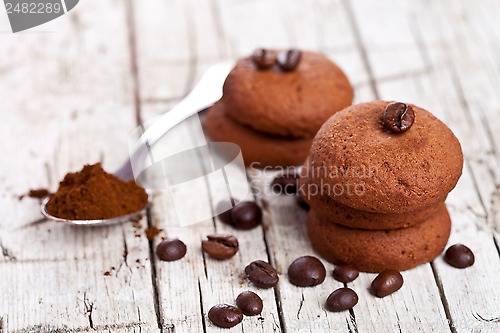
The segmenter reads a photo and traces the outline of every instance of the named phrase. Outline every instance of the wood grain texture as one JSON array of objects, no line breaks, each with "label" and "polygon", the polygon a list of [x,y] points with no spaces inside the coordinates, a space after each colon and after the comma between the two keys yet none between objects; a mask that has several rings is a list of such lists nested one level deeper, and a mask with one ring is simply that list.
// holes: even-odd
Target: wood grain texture
[{"label": "wood grain texture", "polygon": [[[208,309],[218,303],[233,303],[240,291],[253,290],[265,300],[262,316],[248,317],[232,331],[253,332],[500,332],[499,313],[500,173],[500,95],[500,38],[496,28],[500,15],[499,1],[359,0],[265,0],[108,1],[86,0],[68,15],[35,29],[38,33],[0,34],[0,112],[6,116],[0,123],[2,163],[0,177],[2,217],[0,224],[0,332],[223,332],[207,319]],[[329,276],[321,286],[301,289],[290,284],[286,273],[289,264],[299,256],[314,253],[304,232],[305,212],[296,205],[293,197],[269,193],[269,184],[276,172],[247,171],[254,192],[245,199],[256,200],[264,209],[264,226],[250,231],[236,231],[216,218],[179,228],[177,208],[167,192],[157,192],[148,216],[141,221],[142,229],[155,225],[164,231],[151,242],[130,225],[91,229],[74,228],[39,220],[38,201],[17,197],[35,186],[55,189],[59,180],[67,171],[80,169],[83,164],[101,161],[108,170],[116,168],[127,154],[127,136],[140,119],[150,120],[166,111],[182,98],[211,64],[243,56],[260,46],[276,48],[296,47],[324,52],[345,70],[356,90],[355,102],[383,99],[408,101],[426,108],[443,120],[460,139],[466,160],[463,176],[447,201],[454,225],[449,244],[461,242],[472,248],[476,255],[476,265],[463,271],[449,266],[439,257],[434,262],[403,273],[406,285],[392,296],[376,300],[367,289],[375,274],[363,274],[348,286],[357,292],[361,301],[351,312],[329,313],[322,307],[329,293],[342,285]],[[240,241],[240,252],[229,261],[216,261],[202,254],[201,241],[211,233],[234,234]],[[280,272],[280,282],[275,289],[262,290],[254,287],[244,276],[243,268],[255,258],[270,261]],[[197,116],[181,124],[162,149],[168,154],[204,144]],[[186,200],[186,211],[199,214],[200,207],[216,206],[225,190],[220,183],[208,180],[194,186]],[[189,246],[186,257],[176,262],[160,262],[153,253],[161,237],[179,238]],[[8,29],[4,13],[0,13],[0,29]],[[207,171],[198,161],[192,167]],[[329,275],[334,266],[325,262]]]},{"label": "wood grain texture", "polygon": [[[54,32],[11,35],[2,34],[1,68],[5,68],[0,84],[3,119],[0,126],[2,138],[2,191],[1,204],[3,217],[0,222],[0,272],[1,280],[0,319],[2,332],[110,331],[137,332],[141,330],[158,331],[154,307],[149,260],[149,248],[145,237],[136,237],[134,228],[129,224],[113,227],[84,229],[40,221],[39,201],[27,198],[18,201],[18,196],[35,187],[46,187],[54,191],[65,172],[79,170],[83,164],[102,161],[107,169],[114,169],[127,155],[127,134],[135,125],[131,94],[132,88],[124,7],[121,1],[86,1],[78,6],[78,10],[49,27]],[[137,258],[146,265],[136,263]]]},{"label": "wood grain texture", "polygon": [[[396,45],[400,37],[406,41],[403,48],[421,60],[401,67],[401,76],[386,80],[376,78],[377,89],[381,99],[409,101],[425,107],[445,122],[454,132],[461,142],[465,157],[464,173],[456,188],[450,195],[447,201],[453,223],[452,233],[449,244],[463,243],[471,247],[476,255],[476,264],[468,270],[458,270],[448,266],[440,257],[435,260],[432,267],[452,332],[486,332],[500,328],[498,323],[488,322],[480,318],[496,318],[500,294],[493,285],[500,275],[500,263],[494,237],[498,235],[497,223],[492,212],[498,176],[496,171],[498,161],[493,152],[496,148],[492,139],[487,110],[475,107],[467,100],[467,96],[482,94],[487,81],[479,78],[489,76],[491,65],[486,59],[481,59],[484,52],[471,52],[472,48],[464,42],[470,33],[488,29],[482,22],[486,14],[474,9],[469,13],[464,2],[456,2],[452,5],[435,4],[431,6],[407,6],[403,3],[387,1],[386,7],[391,11],[398,11],[398,15],[391,14],[390,25],[398,26],[398,34],[385,34],[384,43]],[[383,43],[372,40],[373,35],[381,35],[386,31],[387,25],[366,26],[359,23],[360,36],[364,44],[375,43],[366,49],[368,61],[374,73],[394,65],[379,58],[376,52],[384,47]],[[352,6],[355,19],[361,23],[369,19],[369,1],[354,1]],[[426,64],[419,73],[413,70],[415,63]],[[478,34],[470,39],[477,43],[482,40]],[[491,1],[488,5],[493,12],[498,10]],[[472,55],[476,59],[474,64],[467,58]],[[461,29],[464,25],[457,22],[466,22],[469,28]],[[473,86],[470,78],[478,79]],[[434,316],[423,316],[420,318],[434,318]],[[485,101],[494,99],[483,96]],[[485,48],[493,44],[485,43]]]}]

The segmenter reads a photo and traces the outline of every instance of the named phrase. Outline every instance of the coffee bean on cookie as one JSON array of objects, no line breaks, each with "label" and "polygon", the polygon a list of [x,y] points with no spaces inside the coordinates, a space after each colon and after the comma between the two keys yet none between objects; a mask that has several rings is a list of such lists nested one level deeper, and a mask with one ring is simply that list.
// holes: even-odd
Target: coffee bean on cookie
[{"label": "coffee bean on cookie", "polygon": [[284,71],[293,71],[299,64],[302,56],[302,52],[296,49],[289,49],[291,50],[282,51],[278,53],[277,58],[278,66]]},{"label": "coffee bean on cookie", "polygon": [[237,252],[239,247],[238,240],[234,236],[228,235],[207,235],[208,240],[202,240],[202,247],[203,251],[213,258],[221,260],[228,259],[234,256]]},{"label": "coffee bean on cookie", "polygon": [[261,313],[263,308],[263,303],[261,298],[255,293],[251,291],[245,291],[240,293],[236,299],[236,305],[245,315],[249,316],[253,316],[257,315]]},{"label": "coffee bean on cookie", "polygon": [[330,294],[325,304],[325,308],[329,311],[334,312],[339,312],[351,309],[353,307],[358,303],[358,297],[355,291],[349,288],[339,288]]},{"label": "coffee bean on cookie", "polygon": [[345,283],[351,282],[355,280],[359,275],[359,271],[356,269],[348,265],[340,265],[335,267],[333,271],[333,276],[337,281]]},{"label": "coffee bean on cookie", "polygon": [[240,309],[234,306],[226,304],[219,304],[212,307],[208,312],[208,316],[212,323],[219,327],[226,328],[230,328],[235,326],[240,323],[243,319],[243,314]]},{"label": "coffee bean on cookie", "polygon": [[326,275],[326,271],[325,267],[321,261],[315,257],[311,256],[304,256],[299,258],[292,262],[288,269],[288,273],[289,281],[293,284],[297,286],[302,287],[314,286],[322,283],[325,279]]},{"label": "coffee bean on cookie", "polygon": [[245,268],[245,272],[251,282],[255,284],[257,287],[264,288],[269,288],[273,287],[278,283],[279,279],[276,269],[268,263],[264,261],[260,260],[256,260],[251,263]]},{"label": "coffee bean on cookie", "polygon": [[414,111],[411,106],[404,103],[397,102],[393,102],[386,107],[384,111],[383,118],[384,126],[389,130],[396,133],[406,132],[413,124],[415,119],[415,115]]},{"label": "coffee bean on cookie", "polygon": [[444,258],[447,263],[452,266],[458,268],[465,268],[473,265],[475,261],[475,257],[472,251],[466,246],[462,244],[456,244],[451,246],[446,250]]},{"label": "coffee bean on cookie", "polygon": [[276,62],[276,52],[271,50],[261,48],[255,50],[252,55],[252,59],[256,66],[260,69],[264,70],[269,68],[273,66]]},{"label": "coffee bean on cookie", "polygon": [[393,293],[401,288],[403,284],[403,278],[399,271],[387,270],[382,272],[372,281],[371,288],[371,293],[378,297],[382,298],[388,295]]}]

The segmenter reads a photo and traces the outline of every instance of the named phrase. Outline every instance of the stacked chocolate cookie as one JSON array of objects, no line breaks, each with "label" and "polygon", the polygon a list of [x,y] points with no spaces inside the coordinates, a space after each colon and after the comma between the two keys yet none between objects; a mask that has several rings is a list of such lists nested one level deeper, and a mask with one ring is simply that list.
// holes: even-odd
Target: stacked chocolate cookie
[{"label": "stacked chocolate cookie", "polygon": [[312,207],[307,220],[309,237],[314,248],[326,259],[336,264],[348,264],[366,272],[380,272],[388,269],[405,270],[432,260],[444,249],[450,233],[451,222],[444,202],[448,194],[455,186],[462,172],[463,158],[460,144],[449,128],[427,111],[414,105],[378,101],[351,106],[332,116],[319,130],[312,144],[311,150],[301,174],[300,184],[302,197]]},{"label": "stacked chocolate cookie", "polygon": [[273,166],[290,166],[302,164],[306,159],[313,137],[324,122],[333,114],[352,104],[353,90],[347,78],[340,68],[321,54],[294,50],[279,51],[258,49],[252,56],[241,59],[228,76],[223,87],[223,97],[208,112],[204,122],[205,133],[214,141],[227,141],[235,143],[242,149],[245,164],[258,167]]}]

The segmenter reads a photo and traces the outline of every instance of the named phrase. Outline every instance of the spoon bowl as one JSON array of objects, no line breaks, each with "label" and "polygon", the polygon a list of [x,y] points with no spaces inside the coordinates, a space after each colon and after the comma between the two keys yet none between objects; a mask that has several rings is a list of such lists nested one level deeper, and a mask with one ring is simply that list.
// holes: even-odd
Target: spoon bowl
[{"label": "spoon bowl", "polygon": [[41,206],[41,212],[44,217],[52,221],[64,223],[72,225],[85,226],[107,226],[121,223],[134,220],[140,217],[143,213],[150,205],[152,201],[152,194],[148,191],[146,191],[148,195],[148,202],[145,207],[135,212],[128,214],[106,219],[84,220],[76,220],[66,219],[58,217],[52,215],[48,212],[47,205],[50,199],[50,196],[45,197],[42,201]]}]

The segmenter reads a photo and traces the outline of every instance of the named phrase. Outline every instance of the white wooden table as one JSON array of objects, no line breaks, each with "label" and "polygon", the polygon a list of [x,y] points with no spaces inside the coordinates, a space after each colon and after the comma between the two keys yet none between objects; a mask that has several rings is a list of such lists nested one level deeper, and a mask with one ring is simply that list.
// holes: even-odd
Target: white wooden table
[{"label": "white wooden table", "polygon": [[[4,10],[0,10],[0,156],[0,332],[220,332],[207,318],[208,308],[220,302],[232,303],[240,291],[256,289],[241,277],[243,268],[254,259],[270,260],[282,275],[277,288],[257,291],[265,303],[261,317],[248,317],[231,332],[500,332],[500,167],[500,2],[496,0],[405,0],[277,0],[273,1],[187,0],[84,0],[66,16],[25,33],[10,34]],[[247,231],[234,231],[216,219],[184,228],[167,226],[173,210],[161,195],[156,196],[150,213],[140,224],[164,227],[163,236],[180,238],[188,245],[188,256],[171,264],[157,261],[153,253],[159,238],[152,242],[130,224],[102,228],[84,229],[42,221],[37,200],[17,199],[30,188],[47,187],[54,191],[65,172],[78,170],[86,163],[102,161],[106,169],[114,170],[127,155],[127,134],[139,123],[165,112],[189,91],[203,71],[211,64],[245,55],[257,47],[293,47],[323,51],[344,68],[356,88],[356,102],[381,99],[409,101],[429,109],[449,125],[461,141],[466,159],[462,179],[446,201],[454,221],[450,243],[465,243],[476,253],[476,265],[463,271],[450,267],[439,257],[434,262],[403,273],[405,284],[400,291],[383,299],[376,299],[366,291],[374,274],[363,274],[349,286],[357,292],[360,300],[352,312],[328,313],[323,308],[324,299],[341,284],[330,277],[316,288],[296,288],[287,281],[286,267],[300,255],[314,254],[304,233],[305,212],[298,208],[291,197],[261,196],[257,198],[265,212],[265,227]],[[216,232],[236,234],[242,248],[233,260],[218,262],[201,255],[200,242],[207,234]],[[263,187],[273,176],[250,175]]]}]

